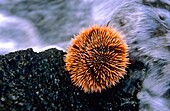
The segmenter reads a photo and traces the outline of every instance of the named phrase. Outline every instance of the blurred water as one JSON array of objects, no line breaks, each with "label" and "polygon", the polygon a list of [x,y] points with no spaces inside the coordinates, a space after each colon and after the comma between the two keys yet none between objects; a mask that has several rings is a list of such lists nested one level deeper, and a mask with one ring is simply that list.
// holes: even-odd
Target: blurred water
[{"label": "blurred water", "polygon": [[36,29],[32,23],[27,20],[25,20],[21,18],[14,16],[8,16],[4,14],[1,13],[0,16],[0,54],[9,53],[7,52],[15,51],[20,49],[24,49],[28,47],[35,46],[37,46],[40,40],[37,32]]},{"label": "blurred water", "polygon": [[[43,6],[45,9],[43,2],[38,3],[38,1],[34,7],[34,3],[30,2],[27,3],[26,0],[0,0],[0,54],[4,54],[18,50],[29,48],[33,48],[33,50],[37,52],[42,51],[51,47],[55,47],[65,51],[67,47],[70,43],[71,38],[76,34],[83,28],[85,28],[92,24],[105,24],[108,22],[109,18],[106,21],[106,15],[102,15],[100,12],[100,5],[104,2],[100,2],[103,0],[96,1],[90,0],[84,0],[68,1],[66,2],[58,0],[58,1],[54,3],[50,2],[46,5],[49,5],[48,9],[40,10]],[[37,6],[41,8],[36,9]]]}]

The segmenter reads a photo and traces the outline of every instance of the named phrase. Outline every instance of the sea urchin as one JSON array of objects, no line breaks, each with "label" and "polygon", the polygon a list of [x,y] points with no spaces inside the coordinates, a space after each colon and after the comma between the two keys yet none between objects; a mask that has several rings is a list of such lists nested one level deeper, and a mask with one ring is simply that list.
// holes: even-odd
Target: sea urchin
[{"label": "sea urchin", "polygon": [[114,86],[119,80],[119,79],[124,77],[122,76],[126,73],[125,69],[127,65],[128,61],[127,45],[126,44],[123,40],[121,34],[117,32],[110,27],[106,26],[105,26],[94,25],[90,27],[81,31],[78,35],[76,35],[72,41],[72,43],[68,48],[65,60],[66,64],[66,70],[69,71],[70,76],[71,74],[71,79],[74,85],[79,87],[85,91],[83,92],[100,92],[108,87]]}]

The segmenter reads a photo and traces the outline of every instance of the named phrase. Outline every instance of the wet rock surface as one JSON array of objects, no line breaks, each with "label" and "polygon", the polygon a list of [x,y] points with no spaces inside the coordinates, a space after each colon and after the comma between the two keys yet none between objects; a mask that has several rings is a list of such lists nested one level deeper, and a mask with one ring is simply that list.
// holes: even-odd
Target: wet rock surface
[{"label": "wet rock surface", "polygon": [[[144,79],[142,83],[142,88],[137,95],[138,99],[140,100],[139,111],[170,111],[170,98],[167,97],[170,96],[170,78],[170,64],[170,9],[169,11],[170,4],[169,0],[144,0],[140,2],[136,0],[132,1],[126,1],[119,5],[113,11],[113,15],[110,21],[110,25],[114,27],[118,30],[121,31],[124,36],[124,38],[128,45],[129,49],[129,55],[132,61],[137,60],[143,64],[145,68],[145,74]],[[135,70],[132,72],[135,73]]]},{"label": "wet rock surface", "polygon": [[37,53],[30,49],[18,51],[4,55],[0,55],[0,110],[3,111],[49,111],[138,111],[138,101],[136,95],[140,88],[142,76],[144,75],[144,66],[136,61],[133,61],[133,65],[132,63],[127,70],[127,74],[124,79],[123,79],[114,87],[106,90],[101,93],[95,93],[89,94],[85,93],[78,88],[72,85],[70,78],[67,71],[65,71],[64,64],[65,66],[64,60],[64,56],[66,53],[62,51],[53,48],[43,52]]}]

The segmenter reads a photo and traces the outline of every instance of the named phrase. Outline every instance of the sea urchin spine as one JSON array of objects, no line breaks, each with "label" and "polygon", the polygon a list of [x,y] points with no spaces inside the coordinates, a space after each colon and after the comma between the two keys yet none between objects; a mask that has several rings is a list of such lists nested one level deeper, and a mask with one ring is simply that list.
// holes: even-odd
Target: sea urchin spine
[{"label": "sea urchin spine", "polygon": [[71,74],[71,79],[74,85],[79,87],[85,91],[83,92],[100,92],[108,87],[114,86],[119,80],[121,78],[125,75],[128,62],[128,59],[127,46],[122,37],[120,33],[114,30],[113,28],[106,26],[105,26],[94,25],[90,27],[81,31],[78,35],[74,36],[74,39],[72,40],[72,44],[68,47],[66,56],[65,60],[66,64],[66,70],[69,71],[70,76]]}]

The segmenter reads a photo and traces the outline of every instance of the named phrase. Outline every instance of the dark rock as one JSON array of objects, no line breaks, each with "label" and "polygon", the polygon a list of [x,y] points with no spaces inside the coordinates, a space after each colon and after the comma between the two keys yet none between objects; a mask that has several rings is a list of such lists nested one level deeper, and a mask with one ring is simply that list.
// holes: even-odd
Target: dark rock
[{"label": "dark rock", "polygon": [[[144,75],[144,66],[136,61],[134,61],[132,65],[129,66],[129,69],[127,69],[127,74],[124,79],[121,80],[115,87],[107,89],[106,91],[102,91],[102,93],[91,93],[89,94],[85,93],[78,88],[72,85],[70,78],[67,72],[64,67],[65,64],[63,60],[66,53],[62,51],[55,49],[50,49],[43,52],[37,53],[30,49],[18,51],[4,55],[0,55],[0,110],[3,111],[64,111],[138,111],[138,101],[136,95],[140,88],[141,84],[140,75]],[[134,71],[139,76],[134,78]],[[136,67],[135,64],[139,64],[140,67]]]}]

